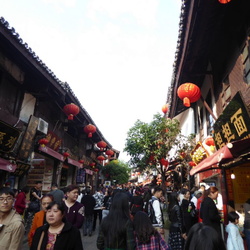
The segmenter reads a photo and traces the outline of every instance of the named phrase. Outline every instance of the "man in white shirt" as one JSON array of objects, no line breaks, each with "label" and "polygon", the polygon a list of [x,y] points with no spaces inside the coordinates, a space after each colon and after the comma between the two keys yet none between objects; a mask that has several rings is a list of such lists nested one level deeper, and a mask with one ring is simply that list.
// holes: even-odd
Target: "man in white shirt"
[{"label": "man in white shirt", "polygon": [[159,198],[160,199],[163,195],[163,191],[160,187],[156,187],[153,192],[153,195],[150,202],[152,202],[153,210],[154,210],[154,214],[156,221],[152,223],[155,228],[160,232],[158,233],[164,234],[163,224],[164,224],[163,218],[163,214],[160,202]]}]

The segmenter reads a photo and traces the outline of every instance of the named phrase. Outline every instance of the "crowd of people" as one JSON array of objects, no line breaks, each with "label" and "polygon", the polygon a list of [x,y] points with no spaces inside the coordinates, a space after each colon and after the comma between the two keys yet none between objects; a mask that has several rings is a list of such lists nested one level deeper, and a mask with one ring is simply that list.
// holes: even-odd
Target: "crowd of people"
[{"label": "crowd of people", "polygon": [[[181,189],[166,193],[160,186],[141,186],[125,188],[119,186],[113,187],[100,186],[94,193],[91,186],[84,187],[81,191],[77,185],[70,185],[61,191],[56,183],[52,184],[51,191],[45,194],[41,192],[42,183],[38,181],[33,188],[23,187],[19,193],[9,187],[0,187],[0,249],[18,250],[22,248],[24,235],[27,234],[30,249],[49,250],[65,249],[80,250],[84,248],[79,228],[83,230],[83,236],[91,237],[99,221],[99,227],[96,245],[98,249],[139,249],[143,250],[152,249],[193,250],[197,249],[210,250],[239,250],[250,249],[249,235],[250,229],[250,198],[244,205],[245,216],[244,231],[239,230],[238,225],[240,216],[237,211],[231,209],[227,216],[228,220],[227,227],[223,227],[222,203],[219,191],[215,186],[208,187],[202,186],[190,190],[188,184],[184,184]],[[170,222],[168,236],[165,232],[164,223],[165,218]],[[166,217],[163,213],[165,207]]]}]

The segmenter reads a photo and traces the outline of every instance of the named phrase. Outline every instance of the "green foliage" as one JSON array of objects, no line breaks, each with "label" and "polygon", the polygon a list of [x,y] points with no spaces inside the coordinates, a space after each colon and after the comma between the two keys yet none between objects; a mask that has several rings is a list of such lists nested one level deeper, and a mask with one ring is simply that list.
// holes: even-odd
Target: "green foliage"
[{"label": "green foliage", "polygon": [[129,174],[130,170],[127,164],[122,161],[116,160],[114,160],[110,162],[102,168],[102,173],[104,176],[106,181],[107,180],[112,180],[110,181],[116,180],[116,183],[119,184],[123,184],[128,182],[129,178]]},{"label": "green foliage", "polygon": [[159,114],[154,115],[152,123],[145,123],[137,120],[134,126],[129,130],[124,151],[128,153],[131,158],[129,162],[132,166],[143,170],[150,165],[153,169],[158,163],[161,167],[161,173],[164,171],[160,162],[161,159],[168,157],[169,152],[174,146],[178,146],[180,142],[180,134],[179,121],[175,119],[171,119],[163,117]]}]

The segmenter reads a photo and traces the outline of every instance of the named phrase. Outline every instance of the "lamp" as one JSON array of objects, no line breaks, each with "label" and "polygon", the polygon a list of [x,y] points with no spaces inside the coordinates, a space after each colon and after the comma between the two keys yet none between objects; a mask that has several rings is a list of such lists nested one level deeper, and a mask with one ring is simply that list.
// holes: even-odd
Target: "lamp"
[{"label": "lamp", "polygon": [[236,178],[234,172],[232,171],[231,175],[231,179],[235,179]]}]

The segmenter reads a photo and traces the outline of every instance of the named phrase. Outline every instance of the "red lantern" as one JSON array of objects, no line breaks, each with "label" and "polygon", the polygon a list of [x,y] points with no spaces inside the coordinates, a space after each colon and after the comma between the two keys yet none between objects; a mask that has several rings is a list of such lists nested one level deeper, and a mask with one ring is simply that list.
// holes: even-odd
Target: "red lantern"
[{"label": "red lantern", "polygon": [[183,102],[184,106],[189,107],[190,107],[190,103],[191,103],[195,102],[199,100],[201,95],[200,90],[200,88],[196,85],[192,83],[185,83],[181,85],[180,85],[177,91],[177,94],[179,98],[183,100]]},{"label": "red lantern", "polygon": [[64,152],[63,155],[66,159],[70,154],[68,152]]},{"label": "red lantern", "polygon": [[93,169],[94,172],[98,172],[99,170],[100,169],[95,169],[97,168]]},{"label": "red lantern", "polygon": [[232,0],[217,0],[222,4],[226,4],[230,2]]},{"label": "red lantern", "polygon": [[114,152],[112,150],[108,150],[104,153],[106,153],[107,156],[108,154],[108,158],[109,158],[114,155]]},{"label": "red lantern", "polygon": [[205,144],[208,146],[215,146],[215,143],[213,138],[211,137],[209,137],[205,139]]},{"label": "red lantern", "polygon": [[102,155],[98,156],[97,159],[101,162],[105,160],[106,158]]},{"label": "red lantern", "polygon": [[162,111],[165,115],[168,111],[168,104],[164,104],[166,105],[163,105],[162,110]]},{"label": "red lantern", "polygon": [[169,163],[168,160],[167,160],[163,158],[161,160],[160,158],[160,163],[164,166],[168,166]]},{"label": "red lantern", "polygon": [[99,141],[97,144],[97,145],[100,149],[101,151],[105,150],[103,149],[106,148],[107,144],[103,141]]},{"label": "red lantern", "polygon": [[84,162],[84,160],[79,160],[78,162],[81,164],[85,163]]},{"label": "red lantern", "polygon": [[93,162],[89,164],[89,166],[94,167],[95,166],[95,162]]},{"label": "red lantern", "polygon": [[196,166],[196,163],[192,161],[191,162],[190,160],[189,165],[192,167]]},{"label": "red lantern", "polygon": [[45,147],[49,142],[46,138],[43,138],[38,141],[38,143],[42,146],[40,147]]},{"label": "red lantern", "polygon": [[74,116],[78,114],[80,111],[79,107],[73,103],[72,103],[65,105],[63,109],[64,113],[68,116],[68,120],[73,120]]},{"label": "red lantern", "polygon": [[90,124],[86,125],[84,128],[84,132],[87,133],[89,138],[93,136],[91,135],[96,132],[96,127],[94,125]]}]

